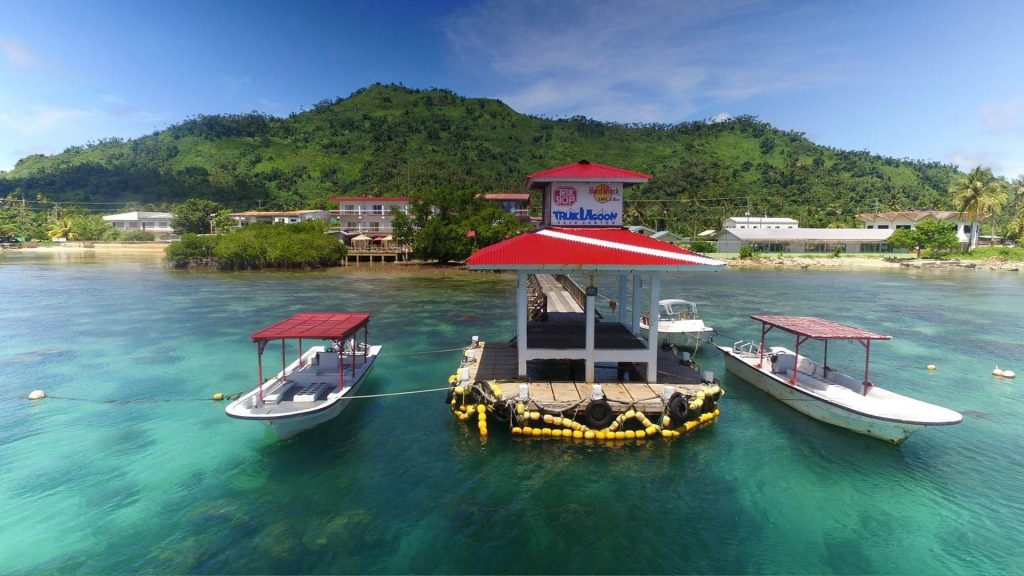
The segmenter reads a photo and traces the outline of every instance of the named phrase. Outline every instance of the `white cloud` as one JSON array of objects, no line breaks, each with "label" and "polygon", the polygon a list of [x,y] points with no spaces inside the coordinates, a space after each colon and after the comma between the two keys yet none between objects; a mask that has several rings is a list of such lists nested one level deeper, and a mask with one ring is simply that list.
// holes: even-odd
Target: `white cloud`
[{"label": "white cloud", "polygon": [[842,63],[833,58],[813,59],[806,46],[790,38],[795,29],[799,33],[802,14],[793,9],[780,18],[784,31],[763,21],[772,8],[778,14],[778,6],[757,0],[706,1],[631,1],[599,0],[575,3],[532,0],[493,0],[471,6],[445,23],[445,34],[463,69],[480,70],[480,76],[496,75],[501,85],[499,97],[518,110],[528,113],[559,116],[581,114],[602,120],[631,121],[680,121],[715,102],[731,102],[841,80]]},{"label": "white cloud", "polygon": [[0,54],[12,67],[26,69],[33,68],[38,64],[38,60],[19,39],[9,37],[0,37]]},{"label": "white cloud", "polygon": [[731,114],[724,112],[720,112],[711,118],[711,123],[715,123],[724,122],[729,120],[733,118]]},{"label": "white cloud", "polygon": [[1015,98],[1006,100],[986,103],[980,109],[981,120],[986,131],[993,134],[1013,134],[1024,135],[1024,106],[1019,98]]},{"label": "white cloud", "polygon": [[99,114],[96,110],[69,108],[49,106],[34,106],[29,109],[0,112],[0,126],[6,126],[23,135],[35,135],[48,133],[67,128],[69,124],[78,123],[96,118]]}]

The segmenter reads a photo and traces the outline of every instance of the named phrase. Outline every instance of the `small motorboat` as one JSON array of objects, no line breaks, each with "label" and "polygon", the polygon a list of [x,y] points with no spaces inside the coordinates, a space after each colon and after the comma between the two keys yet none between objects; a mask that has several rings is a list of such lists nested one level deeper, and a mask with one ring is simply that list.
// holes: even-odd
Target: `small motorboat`
[{"label": "small motorboat", "polygon": [[[225,410],[229,417],[264,422],[282,440],[333,418],[343,411],[369,375],[383,346],[368,344],[367,330],[371,315],[364,313],[301,313],[250,335],[258,348],[258,386],[230,403]],[[281,340],[282,370],[265,382],[263,374],[263,353],[268,343],[274,340]],[[286,343],[289,339],[298,342],[297,358],[286,366]],[[303,340],[327,341],[327,345],[314,345],[303,351]]]},{"label": "small motorboat", "polygon": [[[706,325],[698,314],[696,305],[692,302],[680,299],[659,300],[659,308],[658,331],[661,345],[675,345],[681,349],[692,350],[695,354],[702,344],[712,342],[714,329]],[[644,314],[640,319],[640,329],[649,331],[650,326],[648,315]]]},{"label": "small motorboat", "polygon": [[[762,324],[761,342],[747,341],[736,342],[732,347],[717,346],[723,353],[727,370],[796,410],[818,420],[899,445],[914,432],[924,427],[959,424],[963,416],[955,411],[895,393],[874,385],[868,376],[871,341],[892,338],[820,318],[788,316],[751,316]],[[835,340],[857,341],[865,348],[864,376],[862,380],[837,371],[828,365],[828,343]],[[777,346],[765,348],[765,336],[773,327],[797,336],[795,350]],[[800,346],[810,339],[824,342],[824,360],[819,364],[800,354]]]}]

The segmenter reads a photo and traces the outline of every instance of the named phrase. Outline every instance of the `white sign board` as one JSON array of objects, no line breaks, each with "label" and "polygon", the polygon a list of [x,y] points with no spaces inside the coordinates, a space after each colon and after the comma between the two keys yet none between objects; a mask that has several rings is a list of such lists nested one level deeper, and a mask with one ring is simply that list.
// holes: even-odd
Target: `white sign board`
[{"label": "white sign board", "polygon": [[548,185],[546,197],[545,220],[547,224],[558,226],[621,226],[623,206],[622,183],[610,182],[605,183],[585,182],[556,182]]}]

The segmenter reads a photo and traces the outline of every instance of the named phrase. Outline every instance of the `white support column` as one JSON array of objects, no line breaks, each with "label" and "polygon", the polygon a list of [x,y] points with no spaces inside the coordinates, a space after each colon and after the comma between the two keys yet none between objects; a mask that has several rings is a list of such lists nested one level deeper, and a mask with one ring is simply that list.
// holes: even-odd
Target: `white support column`
[{"label": "white support column", "polygon": [[517,274],[516,301],[516,308],[517,312],[516,321],[517,351],[517,371],[519,376],[525,377],[527,372],[527,324],[529,317],[528,299],[527,288],[528,273],[520,270]]},{"label": "white support column", "polygon": [[595,291],[592,287],[587,289],[587,293],[585,301],[585,379],[586,383],[591,384],[595,382],[595,310],[596,298],[591,292]]},{"label": "white support column", "polygon": [[624,274],[620,274],[618,278],[617,320],[619,324],[625,325],[626,321],[626,311],[627,309],[626,302],[628,287],[628,276]]},{"label": "white support column", "polygon": [[630,327],[631,332],[635,335],[639,335],[640,331],[640,318],[641,314],[640,305],[640,296],[642,288],[642,278],[640,274],[633,273],[633,282],[631,298],[631,305],[632,315]]},{"label": "white support column", "polygon": [[649,337],[648,341],[649,351],[649,359],[647,369],[647,379],[648,383],[653,383],[657,381],[657,358],[659,350],[658,343],[659,338],[658,333],[659,320],[660,276],[657,272],[650,275],[651,291],[650,289],[651,301],[649,316]]}]

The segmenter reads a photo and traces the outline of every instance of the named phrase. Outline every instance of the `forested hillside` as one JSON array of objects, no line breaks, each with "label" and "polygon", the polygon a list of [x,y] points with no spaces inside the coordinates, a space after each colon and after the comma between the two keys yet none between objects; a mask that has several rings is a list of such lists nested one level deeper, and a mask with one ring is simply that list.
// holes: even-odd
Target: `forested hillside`
[{"label": "forested hillside", "polygon": [[393,85],[374,85],[343,99],[319,102],[311,109],[281,119],[258,113],[195,117],[161,131],[132,140],[109,139],[70,148],[57,155],[24,157],[11,172],[0,173],[0,197],[16,193],[32,201],[41,194],[51,201],[80,204],[111,212],[133,205],[165,205],[191,198],[211,199],[237,209],[327,207],[327,199],[336,195],[406,195],[444,180],[484,192],[520,190],[529,172],[584,159],[653,174],[651,183],[628,190],[627,220],[686,233],[717,226],[723,218],[751,209],[752,213],[796,217],[806,226],[853,225],[855,213],[876,209],[951,208],[946,189],[956,170],[951,165],[885,157],[818,146],[799,133],[781,131],[750,116],[719,122],[691,122],[669,125],[620,125],[578,117],[554,120],[522,115],[497,100],[462,97],[442,89],[415,90]]}]

